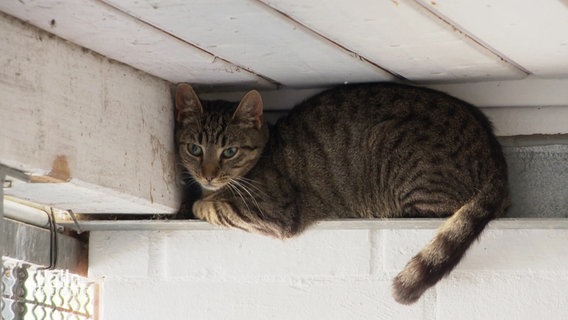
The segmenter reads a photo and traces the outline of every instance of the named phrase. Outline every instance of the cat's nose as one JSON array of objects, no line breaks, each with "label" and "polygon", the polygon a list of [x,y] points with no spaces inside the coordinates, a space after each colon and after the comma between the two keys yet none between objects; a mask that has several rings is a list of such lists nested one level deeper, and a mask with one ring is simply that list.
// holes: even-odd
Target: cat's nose
[{"label": "cat's nose", "polygon": [[216,163],[209,161],[205,161],[201,169],[202,170],[201,174],[204,179],[209,183],[210,183],[217,177],[219,169],[218,165]]}]

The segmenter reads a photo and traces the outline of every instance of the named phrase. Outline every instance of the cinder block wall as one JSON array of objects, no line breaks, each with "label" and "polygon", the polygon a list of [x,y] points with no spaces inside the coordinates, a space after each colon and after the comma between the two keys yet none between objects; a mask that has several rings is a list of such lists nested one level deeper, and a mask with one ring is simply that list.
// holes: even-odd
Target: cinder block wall
[{"label": "cinder block wall", "polygon": [[420,229],[380,229],[371,221],[366,228],[348,228],[337,230],[326,229],[325,224],[295,239],[280,241],[238,231],[219,230],[91,232],[90,275],[102,281],[102,319],[287,319],[405,319],[484,319],[568,319],[568,229],[513,229],[491,228],[485,232],[453,273],[428,292],[413,306],[398,305],[390,296],[391,280],[413,254],[432,238],[436,228]]}]

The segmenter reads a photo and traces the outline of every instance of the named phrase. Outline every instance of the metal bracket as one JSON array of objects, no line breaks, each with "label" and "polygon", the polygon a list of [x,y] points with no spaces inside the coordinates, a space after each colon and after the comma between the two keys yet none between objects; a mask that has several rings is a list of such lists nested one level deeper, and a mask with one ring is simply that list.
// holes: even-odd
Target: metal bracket
[{"label": "metal bracket", "polygon": [[76,225],[76,230],[77,234],[81,234],[83,232],[81,228],[78,220],[74,212],[70,209],[68,209],[67,212],[72,219],[74,223],[75,227]]},{"label": "metal bracket", "polygon": [[50,251],[49,258],[50,256],[50,261],[48,266],[43,269],[51,270],[56,268],[57,262],[58,250],[57,227],[54,214],[53,209],[50,209],[50,212],[45,212],[48,216],[49,221],[50,239]]}]

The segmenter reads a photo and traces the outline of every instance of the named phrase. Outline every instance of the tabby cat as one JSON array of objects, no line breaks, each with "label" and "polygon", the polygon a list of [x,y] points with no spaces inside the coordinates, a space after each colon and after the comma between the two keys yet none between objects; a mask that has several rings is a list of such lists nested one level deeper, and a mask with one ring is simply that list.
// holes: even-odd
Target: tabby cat
[{"label": "tabby cat", "polygon": [[393,281],[392,291],[395,300],[406,305],[417,301],[422,294],[453,269],[490,220],[500,215],[508,205],[507,169],[500,145],[493,134],[489,120],[474,106],[439,92],[422,88],[384,83],[341,86],[321,93],[300,104],[270,128],[263,118],[263,104],[258,91],[249,91],[238,104],[224,101],[200,101],[190,85],[182,83],[176,87],[176,139],[181,163],[203,190],[203,196],[191,207],[195,216],[214,224],[281,238],[293,237],[315,222],[326,219],[422,217],[449,217],[440,228],[432,241],[413,257]]}]

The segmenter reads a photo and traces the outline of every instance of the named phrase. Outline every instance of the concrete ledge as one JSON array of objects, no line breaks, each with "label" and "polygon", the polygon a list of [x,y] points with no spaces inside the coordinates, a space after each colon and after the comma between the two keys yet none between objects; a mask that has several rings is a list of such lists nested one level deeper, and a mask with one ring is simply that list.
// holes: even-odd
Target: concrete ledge
[{"label": "concrete ledge", "polygon": [[[80,226],[82,231],[129,231],[158,230],[225,230],[221,228],[203,221],[193,220],[104,220],[100,221],[80,221]],[[368,229],[372,230],[385,229],[437,229],[445,219],[371,219],[367,220],[361,219],[351,219],[347,220],[333,220],[320,222],[310,228],[316,230],[339,230]],[[488,228],[493,229],[568,229],[568,219],[556,218],[502,218],[490,222]],[[77,229],[76,225],[70,221],[60,221],[58,224],[71,229]]]}]

